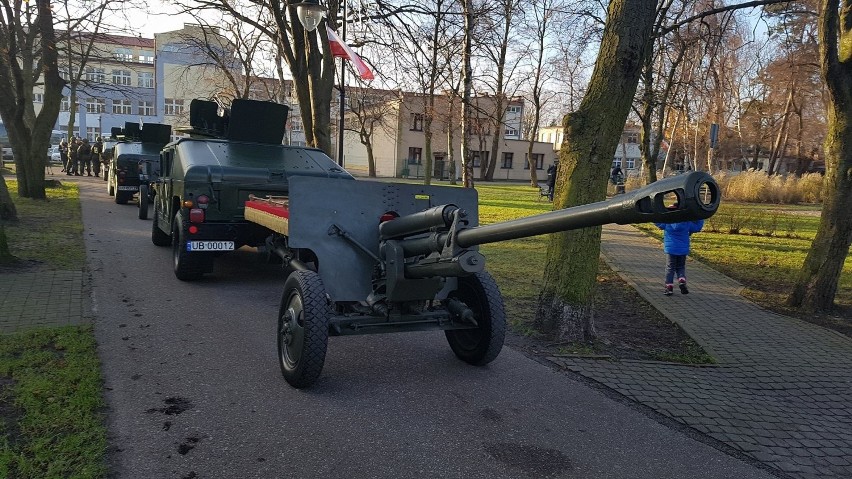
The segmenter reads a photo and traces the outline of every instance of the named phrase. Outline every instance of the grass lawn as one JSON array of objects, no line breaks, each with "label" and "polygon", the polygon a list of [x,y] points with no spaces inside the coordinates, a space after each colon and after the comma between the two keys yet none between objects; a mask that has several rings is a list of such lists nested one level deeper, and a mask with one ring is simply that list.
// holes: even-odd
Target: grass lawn
[{"label": "grass lawn", "polygon": [[[103,406],[100,366],[91,326],[48,328],[0,336],[0,462],[0,478],[96,478],[105,476],[106,435],[101,413]],[[7,265],[0,274],[11,275],[40,268],[82,270],[85,258],[78,188],[73,184],[47,189],[48,200],[41,201],[18,198],[16,181],[6,180],[16,205],[20,222],[5,227],[11,251],[19,260],[17,267]]]},{"label": "grass lawn", "polygon": [[21,260],[53,269],[66,270],[81,270],[85,263],[85,250],[82,233],[83,229],[78,189],[76,184],[64,182],[60,188],[47,188],[47,201],[22,198],[17,197],[17,182],[6,177],[6,183],[17,209],[19,222],[15,224],[6,224],[5,229],[12,255]]},{"label": "grass lawn", "polygon": [[106,436],[100,413],[102,406],[100,368],[95,349],[96,345],[90,327],[64,327],[39,330],[0,337],[0,411],[2,415],[0,426],[0,477],[41,478],[64,478],[69,477],[92,478],[103,477],[105,473],[104,457],[106,448]]},{"label": "grass lawn", "polygon": [[[705,231],[693,236],[693,256],[707,265],[741,282],[746,288],[743,295],[763,306],[786,314],[812,319],[780,306],[791,289],[793,279],[801,267],[819,223],[819,205],[776,205],[723,203],[718,213],[706,223]],[[546,237],[541,236],[508,242],[485,245],[481,247],[488,260],[489,271],[497,278],[513,317],[532,315],[540,288],[546,248]],[[550,211],[550,203],[539,199],[537,190],[525,184],[491,184],[479,182],[477,186],[480,199],[480,224],[487,224]],[[846,260],[835,300],[842,315],[852,311],[852,254]],[[731,218],[740,223],[742,234],[724,234]],[[637,226],[652,236],[660,238],[659,230],[650,224]],[[842,326],[843,321],[829,318],[823,324],[833,327]],[[768,230],[774,231],[774,236],[765,236]]]}]

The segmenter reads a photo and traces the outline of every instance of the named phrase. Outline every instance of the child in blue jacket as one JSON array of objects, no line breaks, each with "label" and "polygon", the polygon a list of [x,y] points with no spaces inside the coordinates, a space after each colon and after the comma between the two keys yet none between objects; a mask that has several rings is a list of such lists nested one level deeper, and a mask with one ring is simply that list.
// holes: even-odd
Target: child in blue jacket
[{"label": "child in blue jacket", "polygon": [[667,255],[667,262],[664,295],[669,296],[673,294],[673,281],[676,274],[681,294],[688,294],[685,271],[686,258],[690,251],[690,235],[703,229],[704,220],[697,220],[670,224],[654,223],[658,228],[664,231],[663,240],[664,251]]}]

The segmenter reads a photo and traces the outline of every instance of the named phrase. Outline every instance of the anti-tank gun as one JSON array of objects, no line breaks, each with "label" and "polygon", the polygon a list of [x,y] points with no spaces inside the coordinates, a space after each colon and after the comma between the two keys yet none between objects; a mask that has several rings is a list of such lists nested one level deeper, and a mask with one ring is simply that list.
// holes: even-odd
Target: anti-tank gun
[{"label": "anti-tank gun", "polygon": [[[708,218],[716,212],[720,201],[719,188],[710,176],[699,171],[662,180],[607,201],[564,209],[502,223],[478,226],[477,193],[473,189],[300,177],[290,177],[288,197],[262,199],[252,198],[246,202],[245,218],[273,230],[266,247],[282,258],[291,273],[286,281],[278,316],[278,349],[280,366],[285,379],[296,388],[313,384],[322,370],[329,336],[437,329],[444,330],[450,346],[459,359],[478,366],[494,361],[503,346],[506,324],[502,298],[492,277],[485,270],[485,260],[477,245],[611,223],[676,222]],[[676,197],[677,208],[666,204]]]}]

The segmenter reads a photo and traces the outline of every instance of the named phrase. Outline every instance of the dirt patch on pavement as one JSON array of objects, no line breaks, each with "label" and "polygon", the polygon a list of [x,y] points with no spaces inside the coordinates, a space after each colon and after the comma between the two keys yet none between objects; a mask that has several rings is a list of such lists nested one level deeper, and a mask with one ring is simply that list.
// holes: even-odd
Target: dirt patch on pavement
[{"label": "dirt patch on pavement", "polygon": [[[544,356],[564,355],[610,359],[650,360],[696,364],[713,363],[713,358],[709,355],[676,324],[669,320],[646,301],[614,272],[602,263],[599,274],[595,302],[595,323],[597,338],[591,342],[577,342],[567,343],[548,340],[535,333],[523,322],[514,324],[507,340],[508,344],[529,354]],[[523,309],[534,311],[533,302]]]}]

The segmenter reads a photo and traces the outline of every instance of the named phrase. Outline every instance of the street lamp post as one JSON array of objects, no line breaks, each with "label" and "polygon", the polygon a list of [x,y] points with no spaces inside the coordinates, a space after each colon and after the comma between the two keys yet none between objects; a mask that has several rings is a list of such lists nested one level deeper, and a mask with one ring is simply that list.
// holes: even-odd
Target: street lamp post
[{"label": "street lamp post", "polygon": [[[294,4],[300,22],[307,32],[311,32],[315,30],[326,14],[327,8],[319,4],[318,0],[303,0],[302,2]],[[341,72],[339,90],[339,112],[337,162],[342,168],[343,164],[344,111],[345,113],[345,94],[344,87],[345,63],[341,61]],[[342,38],[345,42],[346,34],[346,3],[344,0],[343,5],[343,20]]]}]

